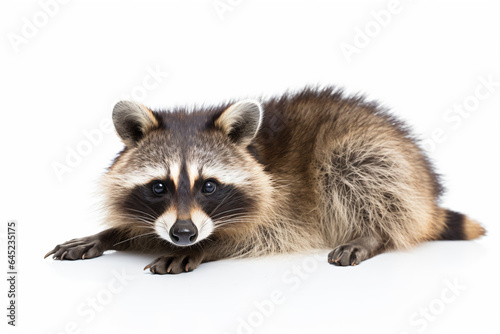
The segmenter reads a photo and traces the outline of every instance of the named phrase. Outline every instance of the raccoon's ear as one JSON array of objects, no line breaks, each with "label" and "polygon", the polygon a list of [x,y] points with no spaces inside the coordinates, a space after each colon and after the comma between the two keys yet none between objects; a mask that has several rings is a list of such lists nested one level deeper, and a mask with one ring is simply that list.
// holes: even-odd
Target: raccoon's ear
[{"label": "raccoon's ear", "polygon": [[159,126],[158,122],[151,110],[140,104],[128,101],[119,101],[114,107],[112,117],[116,131],[119,136],[126,146],[133,146],[149,131]]},{"label": "raccoon's ear", "polygon": [[263,109],[260,103],[255,100],[245,100],[234,103],[221,113],[221,114],[215,121],[215,126],[222,130],[235,142],[247,146],[257,133],[261,125],[263,117]]}]

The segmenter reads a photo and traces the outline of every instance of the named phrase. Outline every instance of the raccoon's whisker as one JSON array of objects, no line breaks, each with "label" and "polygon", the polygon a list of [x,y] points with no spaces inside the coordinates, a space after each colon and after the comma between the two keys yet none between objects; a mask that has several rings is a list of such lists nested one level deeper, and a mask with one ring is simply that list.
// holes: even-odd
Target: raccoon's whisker
[{"label": "raccoon's whisker", "polygon": [[260,217],[254,216],[243,216],[239,217],[235,217],[224,219],[219,220],[214,222],[215,225],[217,226],[223,223],[228,222],[247,222],[251,220],[257,219]]},{"label": "raccoon's whisker", "polygon": [[[238,213],[245,213],[246,211],[244,208],[240,207],[236,208],[235,208],[224,210],[225,211],[216,212],[215,214],[213,213],[210,215],[208,216],[211,218],[215,218],[222,215],[229,213],[241,211]],[[240,199],[239,197],[234,197],[232,198],[236,201]]]},{"label": "raccoon's whisker", "polygon": [[215,218],[230,212],[239,211],[237,210],[242,210],[242,208],[236,208],[228,210],[221,212],[220,212],[212,216],[210,216],[210,218],[215,219]]},{"label": "raccoon's whisker", "polygon": [[167,223],[164,221],[160,221],[160,222],[163,226],[163,227],[166,231],[170,231],[169,230]]},{"label": "raccoon's whisker", "polygon": [[226,225],[230,224],[239,223],[249,223],[247,222],[251,219],[247,218],[242,218],[244,219],[231,219],[217,222],[215,225],[215,227],[219,228]]},{"label": "raccoon's whisker", "polygon": [[118,214],[115,217],[133,221],[134,224],[139,222],[148,225],[154,225],[154,222],[147,220],[142,217],[130,215]]},{"label": "raccoon's whisker", "polygon": [[226,224],[233,223],[247,222],[250,220],[248,219],[229,219],[231,220],[224,221],[220,221],[214,226],[219,227]]},{"label": "raccoon's whisker", "polygon": [[[231,196],[232,196],[236,193],[234,192],[227,195],[221,202],[211,213],[207,218],[216,219],[221,216],[231,212],[236,212],[234,211],[242,210],[242,208],[235,208],[223,211],[218,213],[214,215],[213,214],[220,206],[223,202],[225,200]],[[241,196],[236,196],[238,197],[233,197],[233,199],[238,199],[243,197]],[[244,212],[240,213],[236,213],[239,214],[244,214]]]},{"label": "raccoon's whisker", "polygon": [[131,216],[117,215],[117,217],[133,221],[134,222],[143,222],[147,224],[154,224],[155,221],[153,221],[147,218],[143,217],[130,215]]},{"label": "raccoon's whisker", "polygon": [[210,216],[223,204],[225,200],[236,193],[236,192],[237,191],[233,190],[229,192],[223,199],[212,211],[204,220],[203,223],[210,218],[211,218]]},{"label": "raccoon's whisker", "polygon": [[254,214],[242,213],[235,213],[215,219],[215,221],[220,220],[218,221],[225,220],[240,218],[259,218],[260,216]]},{"label": "raccoon's whisker", "polygon": [[227,222],[229,223],[225,223],[220,225],[215,226],[218,228],[220,228],[224,226],[232,224],[232,222]]},{"label": "raccoon's whisker", "polygon": [[134,224],[135,227],[139,226],[140,227],[149,228],[147,229],[152,229],[152,227],[153,226],[144,224],[138,223],[140,224]]},{"label": "raccoon's whisker", "polygon": [[147,212],[142,211],[133,209],[127,209],[133,212],[137,212],[137,213],[145,218],[153,220],[155,220],[159,217],[157,216],[155,216]]},{"label": "raccoon's whisker", "polygon": [[[204,251],[203,245],[204,244],[199,242],[194,245],[202,252]],[[212,240],[208,237],[206,238],[204,239],[206,240]]]},{"label": "raccoon's whisker", "polygon": [[210,217],[227,199],[235,194],[236,192],[237,191],[233,190],[229,192],[223,199],[212,211],[208,216]]},{"label": "raccoon's whisker", "polygon": [[128,210],[142,214],[146,215],[146,217],[148,217],[152,219],[156,220],[157,217],[152,215],[153,214],[150,214],[146,212],[139,210],[129,208],[126,210]]},{"label": "raccoon's whisker", "polygon": [[153,222],[150,220],[146,218],[148,217],[143,217],[139,215],[125,214],[121,213],[116,215],[118,217],[134,219],[145,220],[143,221]]},{"label": "raccoon's whisker", "polygon": [[219,217],[216,219],[214,219],[214,221],[227,220],[233,218],[245,217],[256,216],[254,215],[250,215],[242,213],[233,213],[228,215]]},{"label": "raccoon's whisker", "polygon": [[142,206],[143,208],[148,210],[148,212],[146,212],[139,210],[128,208],[128,210],[135,211],[143,214],[148,215],[153,219],[156,219],[157,215],[158,216],[160,215],[152,208],[146,203],[145,203],[143,198],[140,196],[134,193],[133,192],[132,196],[137,199],[137,202],[142,204]]},{"label": "raccoon's whisker", "polygon": [[222,217],[214,222],[215,224],[219,221],[223,221],[236,220],[250,219],[257,218],[256,216],[252,217],[253,216],[249,216],[234,214],[236,215],[231,215],[224,217]]},{"label": "raccoon's whisker", "polygon": [[129,226],[134,227],[141,226],[139,227],[151,228],[155,226],[152,224],[139,221],[135,220],[137,221],[129,222],[123,222],[124,226]]},{"label": "raccoon's whisker", "polygon": [[202,223],[200,229],[201,231],[206,225],[208,220],[206,218]]},{"label": "raccoon's whisker", "polygon": [[229,212],[240,210],[242,210],[242,208],[232,208],[234,209],[229,209],[218,213],[214,215],[211,215],[211,217],[215,217],[221,214],[223,214]]},{"label": "raccoon's whisker", "polygon": [[150,233],[146,233],[136,236],[132,237],[127,239],[114,244],[113,246],[116,246],[117,245],[131,240],[134,239],[144,236],[154,234],[157,232],[148,232]]}]

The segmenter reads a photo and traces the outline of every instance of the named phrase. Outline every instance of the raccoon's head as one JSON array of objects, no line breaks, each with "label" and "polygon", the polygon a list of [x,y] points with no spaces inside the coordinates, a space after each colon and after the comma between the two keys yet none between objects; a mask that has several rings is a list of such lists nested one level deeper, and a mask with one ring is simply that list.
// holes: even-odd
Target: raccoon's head
[{"label": "raccoon's head", "polygon": [[192,112],[177,109],[173,111],[152,111],[140,104],[124,101],[117,103],[113,111],[113,120],[116,131],[126,146],[117,158],[102,181],[108,212],[108,222],[115,226],[126,226],[153,233],[175,245],[188,246],[200,241],[219,231],[228,231],[253,224],[263,215],[264,208],[272,202],[272,186],[270,178],[248,149],[263,120],[263,109],[258,101],[246,100],[235,103]]}]

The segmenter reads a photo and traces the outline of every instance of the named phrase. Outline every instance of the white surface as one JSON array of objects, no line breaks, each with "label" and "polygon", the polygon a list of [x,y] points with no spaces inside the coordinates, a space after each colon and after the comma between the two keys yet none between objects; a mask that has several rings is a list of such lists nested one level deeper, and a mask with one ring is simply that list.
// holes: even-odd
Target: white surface
[{"label": "white surface", "polygon": [[[341,52],[340,43],[352,43],[357,31],[374,21],[372,12],[388,8],[388,1],[221,1],[235,5],[221,20],[210,0],[196,3],[176,1],[74,1],[60,6],[56,14],[15,52],[7,36],[21,33],[25,17],[29,20],[42,9],[37,1],[3,1],[0,8],[1,48],[1,164],[0,211],[2,251],[5,255],[6,221],[15,218],[19,223],[19,269],[18,328],[9,327],[2,312],[2,333],[365,333],[498,333],[499,293],[498,257],[499,251],[498,224],[500,85],[465,118],[446,111],[473,96],[482,76],[500,82],[499,61],[500,57],[498,7],[492,2],[402,1],[400,11],[349,63]],[[64,163],[68,153],[87,141],[83,131],[97,131],[102,121],[110,121],[113,103],[134,92],[139,92],[150,67],[170,74],[146,81],[147,91],[142,101],[153,108],[270,94],[315,83],[343,85],[350,92],[364,92],[393,109],[396,114],[409,122],[424,139],[439,127],[446,137],[433,151],[431,155],[449,190],[442,204],[480,220],[488,230],[488,237],[472,242],[436,242],[424,244],[410,252],[396,252],[375,257],[354,268],[335,268],[326,262],[327,250],[320,252],[321,260],[305,255],[223,261],[202,265],[192,273],[175,276],[154,276],[141,270],[154,256],[114,253],[90,261],[56,262],[41,257],[56,244],[99,231],[95,192],[96,182],[122,145],[109,129],[73,169],[59,180],[53,169],[54,162]],[[272,311],[260,311],[255,303],[275,298],[282,293]],[[113,274],[124,271],[133,279],[119,284]],[[94,298],[101,301],[94,318],[87,302]],[[6,281],[2,279],[0,305],[6,305]],[[456,282],[462,286],[455,295],[448,290],[447,282]],[[436,313],[427,320],[418,314],[429,307]],[[260,325],[242,329],[242,321]]]}]

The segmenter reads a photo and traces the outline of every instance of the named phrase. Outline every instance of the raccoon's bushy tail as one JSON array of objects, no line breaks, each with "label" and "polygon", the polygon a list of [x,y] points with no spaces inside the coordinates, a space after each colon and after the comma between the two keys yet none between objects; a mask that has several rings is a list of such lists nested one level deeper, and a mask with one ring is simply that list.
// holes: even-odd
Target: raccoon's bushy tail
[{"label": "raccoon's bushy tail", "polygon": [[486,234],[486,230],[477,222],[460,213],[450,210],[444,209],[445,215],[445,225],[443,230],[440,234],[437,240],[470,240],[478,238]]}]

